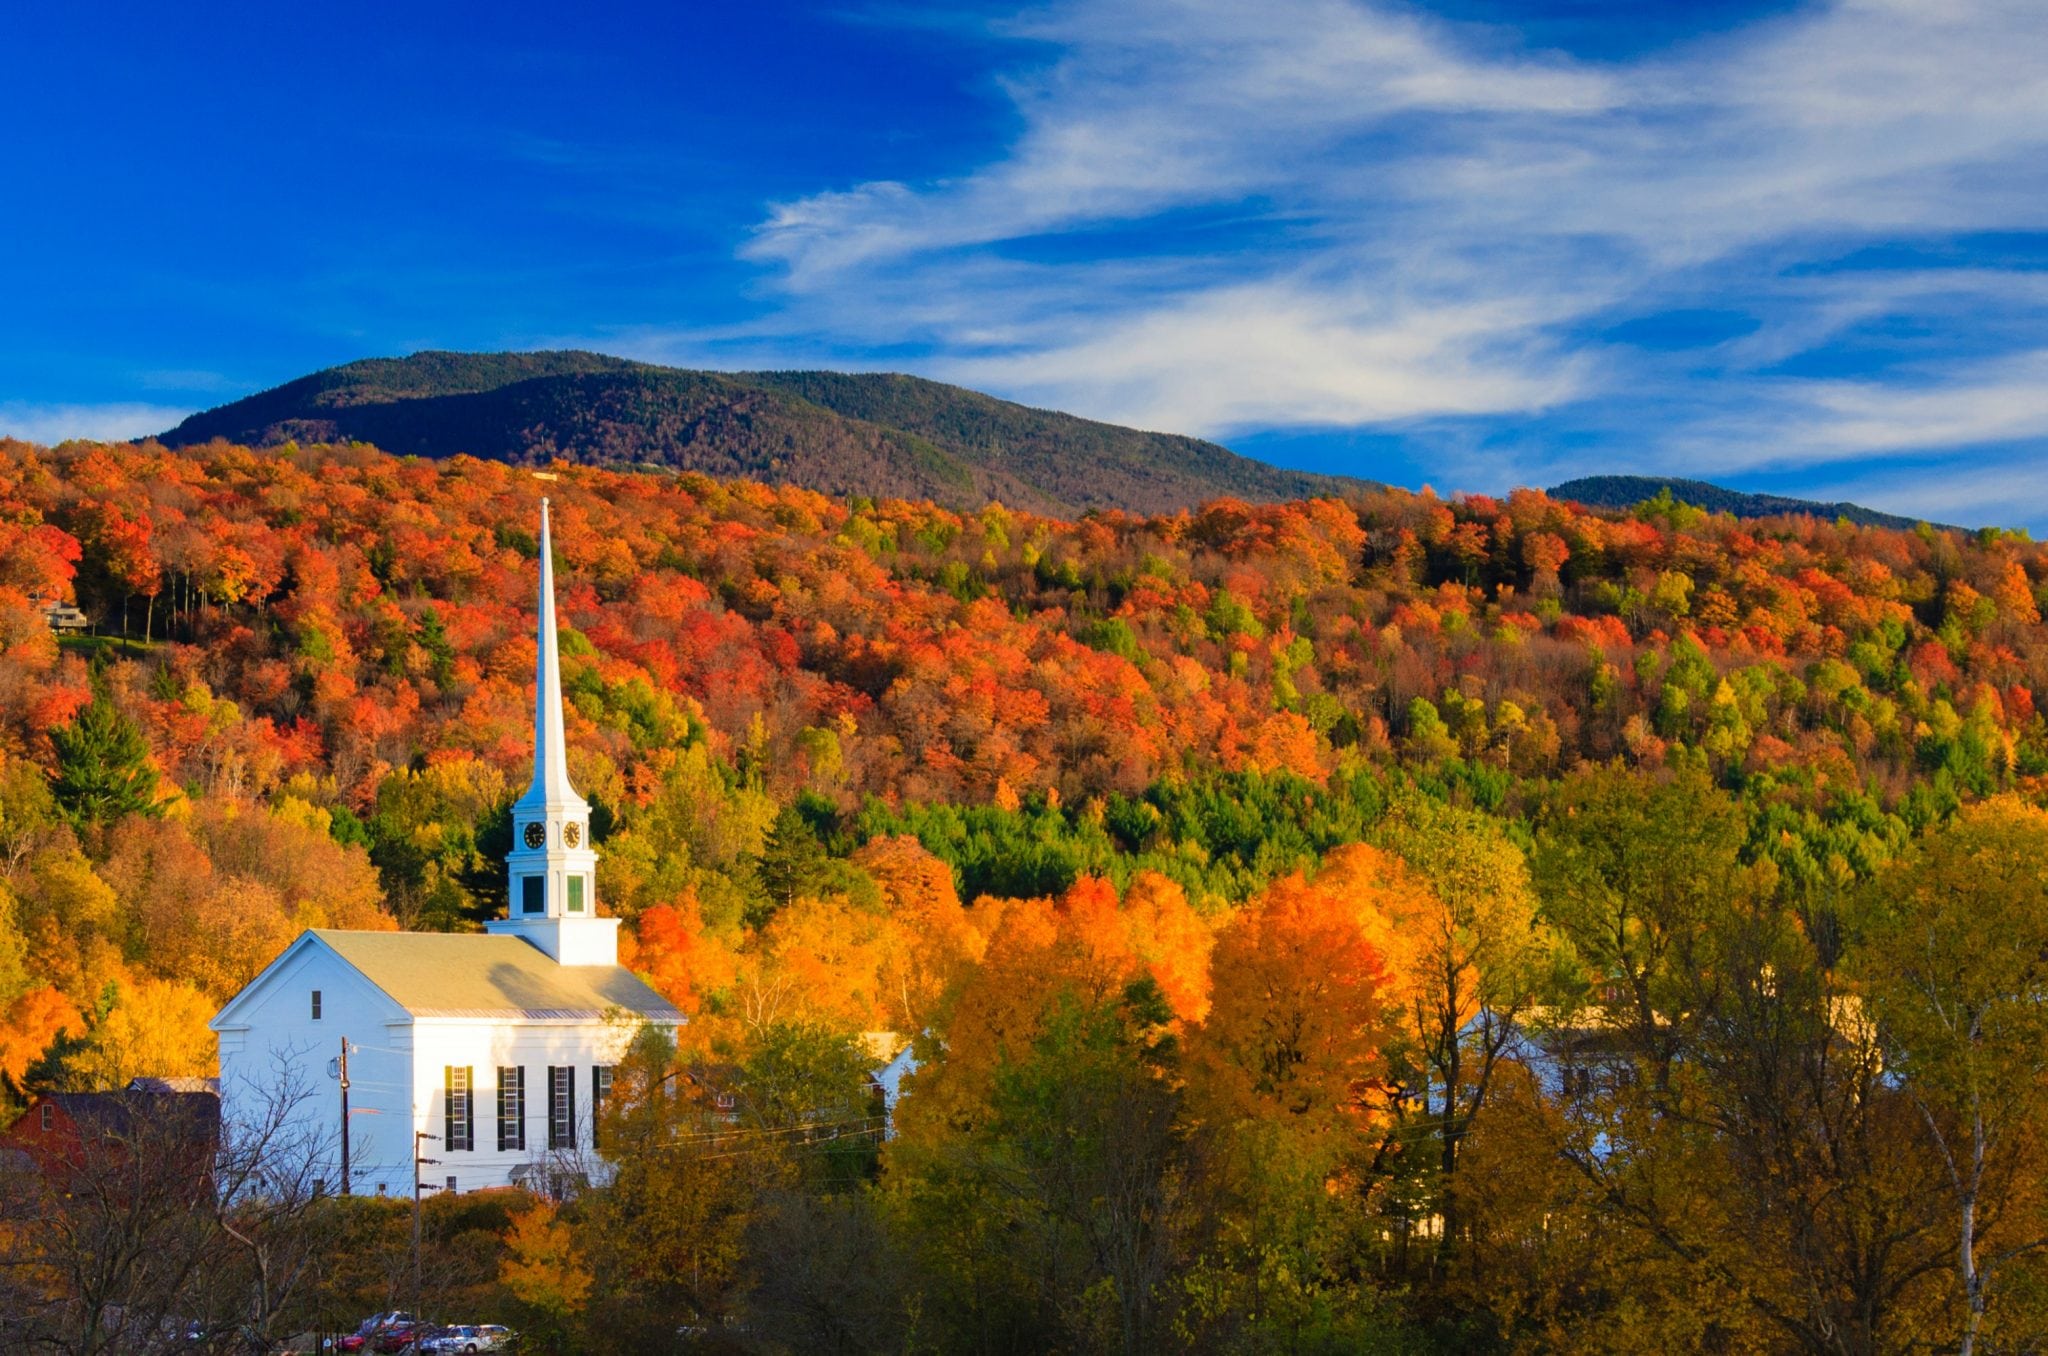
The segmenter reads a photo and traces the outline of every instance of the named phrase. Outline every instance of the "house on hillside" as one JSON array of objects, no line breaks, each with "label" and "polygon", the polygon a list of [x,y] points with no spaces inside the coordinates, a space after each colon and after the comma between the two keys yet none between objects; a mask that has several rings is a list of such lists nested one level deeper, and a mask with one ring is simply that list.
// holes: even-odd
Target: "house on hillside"
[{"label": "house on hillside", "polygon": [[[1560,1103],[1582,1102],[1624,1089],[1637,1081],[1641,1042],[1633,1027],[1638,1018],[1617,986],[1605,984],[1595,995],[1598,1001],[1568,1012],[1543,1007],[1525,1011],[1513,1024],[1502,1053],[1528,1069],[1547,1098]],[[1857,994],[1829,995],[1824,1010],[1828,1039],[1848,1058],[1873,1060],[1880,1070],[1883,1063],[1876,1027]],[[1672,1019],[1659,1013],[1655,1021],[1660,1028],[1670,1028]]]},{"label": "house on hillside", "polygon": [[117,1166],[125,1156],[188,1158],[194,1181],[206,1179],[220,1134],[220,1100],[209,1079],[136,1079],[120,1091],[46,1094],[32,1100],[24,1113],[0,1135],[0,1172],[31,1172],[39,1176],[69,1179]]},{"label": "house on hillside", "polygon": [[880,1107],[884,1137],[894,1137],[893,1115],[901,1095],[903,1079],[917,1070],[912,1039],[894,1031],[862,1032],[863,1045],[875,1066],[869,1075],[869,1084]]},{"label": "house on hillside", "polygon": [[75,634],[87,631],[91,625],[89,617],[75,605],[53,599],[45,600],[31,597],[31,604],[40,610],[47,626],[58,634]]},{"label": "house on hillside", "polygon": [[618,919],[597,916],[596,854],[588,842],[589,806],[570,784],[566,768],[549,520],[543,500],[540,540],[539,652],[532,783],[513,808],[514,848],[507,858],[509,917],[488,923],[484,934],[308,930],[223,1007],[210,1024],[219,1038],[223,1121],[234,1127],[287,1115],[304,1123],[325,1146],[321,1180],[355,1194],[410,1194],[417,1153],[421,1182],[453,1192],[560,1181],[563,1172],[598,1170],[594,1129],[614,1068],[635,1035],[646,1025],[672,1032],[685,1021],[680,1010],[617,962]]}]

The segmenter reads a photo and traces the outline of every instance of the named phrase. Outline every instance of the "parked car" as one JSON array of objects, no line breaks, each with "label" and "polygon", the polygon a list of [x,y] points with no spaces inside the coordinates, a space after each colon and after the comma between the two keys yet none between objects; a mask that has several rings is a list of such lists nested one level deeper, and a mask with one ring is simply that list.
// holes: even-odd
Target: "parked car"
[{"label": "parked car", "polygon": [[509,1350],[517,1336],[503,1325],[458,1325],[444,1330],[439,1335],[421,1342],[421,1351],[439,1356],[473,1356],[477,1353]]},{"label": "parked car", "polygon": [[364,1320],[355,1333],[342,1336],[334,1345],[334,1349],[349,1356],[366,1351],[380,1351],[386,1349],[377,1344],[393,1329],[403,1327],[409,1331],[415,1317],[407,1311],[390,1311],[375,1314]]},{"label": "parked car", "polygon": [[372,1335],[369,1349],[381,1356],[395,1356],[415,1349],[416,1340],[439,1329],[417,1323],[409,1318],[403,1321],[387,1325]]}]

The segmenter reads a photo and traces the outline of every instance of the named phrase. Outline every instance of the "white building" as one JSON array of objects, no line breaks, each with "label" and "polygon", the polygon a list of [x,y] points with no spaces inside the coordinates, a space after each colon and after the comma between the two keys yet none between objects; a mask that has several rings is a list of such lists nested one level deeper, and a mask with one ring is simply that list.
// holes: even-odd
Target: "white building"
[{"label": "white building", "polygon": [[673,1029],[685,1019],[667,1000],[617,963],[617,919],[597,917],[594,852],[588,842],[588,805],[571,786],[566,770],[548,515],[543,500],[540,542],[539,648],[532,786],[513,807],[514,849],[508,856],[510,917],[488,923],[485,935],[307,930],[216,1015],[224,1125],[260,1124],[293,1088],[292,1115],[326,1136],[334,1160],[324,1180],[339,1184],[343,1093],[336,1066],[348,1050],[349,1188],[357,1193],[410,1194],[417,1131],[437,1137],[419,1146],[436,1164],[420,1170],[423,1182],[457,1191],[507,1185],[553,1168],[592,1163],[597,1109],[606,1094],[612,1067],[643,1025]]}]

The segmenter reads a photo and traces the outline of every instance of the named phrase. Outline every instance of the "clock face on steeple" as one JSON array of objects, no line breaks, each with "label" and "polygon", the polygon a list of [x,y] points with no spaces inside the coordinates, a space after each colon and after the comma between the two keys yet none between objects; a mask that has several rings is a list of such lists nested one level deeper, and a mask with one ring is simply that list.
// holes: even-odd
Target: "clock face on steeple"
[{"label": "clock face on steeple", "polygon": [[524,841],[527,848],[537,850],[543,847],[546,841],[546,831],[544,825],[539,822],[529,822],[524,829]]},{"label": "clock face on steeple", "polygon": [[565,824],[563,828],[563,840],[566,847],[573,848],[579,846],[581,836],[580,825],[573,821]]}]

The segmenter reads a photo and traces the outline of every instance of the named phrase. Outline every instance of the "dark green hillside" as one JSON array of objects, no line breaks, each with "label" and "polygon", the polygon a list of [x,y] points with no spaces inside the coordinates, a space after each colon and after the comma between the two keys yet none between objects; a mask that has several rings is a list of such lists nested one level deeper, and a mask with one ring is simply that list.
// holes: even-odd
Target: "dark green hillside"
[{"label": "dark green hillside", "polygon": [[853,374],[813,371],[742,373],[738,379],[796,395],[845,416],[911,432],[966,459],[1050,490],[1059,501],[1075,506],[1166,507],[1187,505],[1224,495],[1262,501],[1351,493],[1367,486],[1350,478],[1293,471],[1246,458],[1214,443],[1190,437],[1142,431],[1015,404],[979,392],[901,374]]},{"label": "dark green hillside", "polygon": [[397,453],[442,456],[463,453],[522,464],[562,459],[599,464],[638,465],[793,483],[830,493],[933,499],[954,506],[976,506],[993,498],[1024,508],[1070,515],[1096,508],[1165,512],[1224,495],[1266,501],[1364,490],[1365,482],[1273,468],[1198,439],[1144,432],[1029,408],[952,386],[904,375],[813,372],[719,373],[667,368],[582,352],[475,354],[428,352],[401,359],[366,360],[327,370],[189,418],[162,438],[175,447],[222,439],[255,444],[356,440]]},{"label": "dark green hillside", "polygon": [[1862,526],[1914,528],[1920,520],[1873,510],[1850,502],[1821,502],[1767,494],[1739,492],[1698,480],[1627,475],[1606,475],[1573,479],[1548,490],[1549,495],[1594,507],[1629,508],[1668,490],[1674,499],[1713,512],[1727,512],[1738,518],[1758,518],[1792,514],[1819,517],[1832,521],[1842,519]]}]

